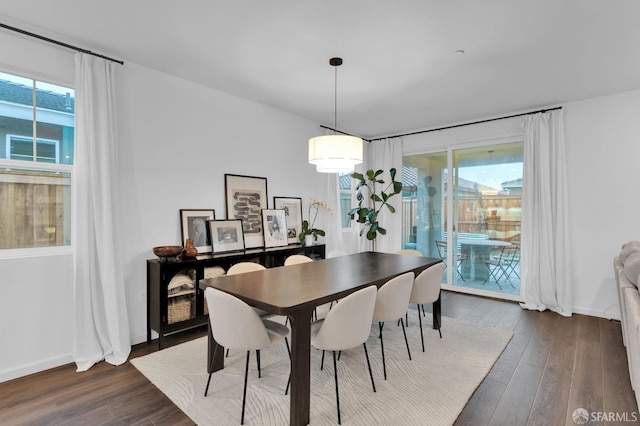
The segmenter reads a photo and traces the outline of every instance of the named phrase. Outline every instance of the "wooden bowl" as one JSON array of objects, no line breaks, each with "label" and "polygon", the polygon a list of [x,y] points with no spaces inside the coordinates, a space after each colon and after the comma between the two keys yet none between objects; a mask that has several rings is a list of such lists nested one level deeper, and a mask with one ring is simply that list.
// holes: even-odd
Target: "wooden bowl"
[{"label": "wooden bowl", "polygon": [[180,253],[182,252],[183,248],[182,246],[157,246],[152,249],[154,254],[159,257],[161,261],[170,260],[175,260]]}]

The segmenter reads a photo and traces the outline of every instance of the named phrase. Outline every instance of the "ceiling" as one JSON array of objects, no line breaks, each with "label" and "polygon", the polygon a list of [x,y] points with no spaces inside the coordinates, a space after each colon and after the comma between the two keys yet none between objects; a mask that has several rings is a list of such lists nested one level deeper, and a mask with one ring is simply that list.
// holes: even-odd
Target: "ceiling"
[{"label": "ceiling", "polygon": [[390,135],[552,106],[575,100],[640,89],[640,24],[640,3],[636,0],[394,0],[240,0],[236,1],[204,0],[177,1],[141,0],[88,1],[84,0],[0,0],[0,22],[141,65],[289,112],[327,126],[334,127],[334,68],[329,65],[330,57],[341,56],[345,62],[337,71],[337,128],[367,138]]}]

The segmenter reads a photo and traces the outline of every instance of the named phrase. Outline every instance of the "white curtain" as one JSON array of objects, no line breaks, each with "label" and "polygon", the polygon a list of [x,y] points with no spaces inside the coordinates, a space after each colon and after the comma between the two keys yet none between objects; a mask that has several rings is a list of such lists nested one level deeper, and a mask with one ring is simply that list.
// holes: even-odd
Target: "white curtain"
[{"label": "white curtain", "polygon": [[[364,174],[368,169],[377,170],[381,169],[385,172],[379,177],[386,182],[384,185],[378,185],[377,190],[378,192],[384,189],[392,181],[389,172],[391,168],[396,168],[397,172],[396,177],[397,182],[402,180],[402,142],[401,138],[385,138],[387,139],[370,142],[365,144],[365,160],[362,168]],[[391,198],[389,204],[395,208],[396,212],[392,214],[385,206],[378,217],[379,224],[388,231],[386,235],[378,234],[376,251],[381,252],[395,252],[401,248],[402,207],[401,198],[401,193]],[[372,246],[364,234],[358,240],[358,251],[372,250]]]},{"label": "white curtain", "polygon": [[333,251],[345,252],[342,227],[339,182],[339,173],[328,173],[326,182],[327,186],[328,202],[334,209],[334,214],[327,217],[325,221],[326,234],[325,241],[327,254]]},{"label": "white curtain", "polygon": [[114,80],[114,62],[78,52],[75,57],[76,67],[75,102],[76,106],[75,167],[73,178],[73,206],[72,245],[74,253],[74,318],[75,322],[73,355],[78,371],[84,371],[103,359],[112,364],[119,365],[126,361],[131,350],[124,284],[118,244],[119,233],[118,220],[117,170]]},{"label": "white curtain", "polygon": [[565,316],[572,315],[571,275],[568,259],[569,246],[567,196],[563,119],[562,109],[549,112],[529,115],[523,125],[525,133],[522,214],[521,263],[523,298],[522,308],[541,311],[548,309]]}]

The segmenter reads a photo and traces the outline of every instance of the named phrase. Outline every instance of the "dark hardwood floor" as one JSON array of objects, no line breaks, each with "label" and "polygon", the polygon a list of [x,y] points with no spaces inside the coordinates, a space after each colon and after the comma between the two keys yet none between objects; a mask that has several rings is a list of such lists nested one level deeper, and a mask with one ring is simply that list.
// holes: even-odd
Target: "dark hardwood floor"
[{"label": "dark hardwood floor", "polygon": [[[553,313],[524,311],[515,303],[443,291],[443,315],[487,326],[511,330],[514,336],[486,378],[476,391],[457,420],[456,425],[575,425],[571,414],[578,408],[584,408],[590,412],[617,413],[630,419],[638,410],[629,379],[626,354],[619,324],[608,320],[580,315],[565,318]],[[0,424],[65,425],[187,425],[194,424],[178,408],[129,363],[115,368],[103,362],[86,372],[76,374],[74,365],[68,365],[0,384]],[[168,347],[206,334],[206,328],[167,337]],[[157,343],[135,345],[131,358],[157,351]],[[424,425],[429,424],[426,412]],[[615,424],[603,421],[599,424]]]}]

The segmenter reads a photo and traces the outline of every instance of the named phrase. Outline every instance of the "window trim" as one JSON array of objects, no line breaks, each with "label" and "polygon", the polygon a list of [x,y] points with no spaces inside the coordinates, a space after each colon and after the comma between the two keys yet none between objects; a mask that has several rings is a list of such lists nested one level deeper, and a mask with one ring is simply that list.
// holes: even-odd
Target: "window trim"
[{"label": "window trim", "polygon": [[[33,137],[29,136],[25,136],[13,134],[6,134],[6,159],[10,161],[21,161],[42,163],[51,164],[59,164],[60,160],[60,140],[37,138],[36,145],[41,143],[54,145],[55,149],[55,155],[54,162],[38,161],[37,157],[31,160],[16,160],[11,158],[12,150],[11,152],[12,145],[12,141],[19,141],[30,142],[33,146]],[[37,149],[36,154],[37,156]]]}]

